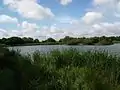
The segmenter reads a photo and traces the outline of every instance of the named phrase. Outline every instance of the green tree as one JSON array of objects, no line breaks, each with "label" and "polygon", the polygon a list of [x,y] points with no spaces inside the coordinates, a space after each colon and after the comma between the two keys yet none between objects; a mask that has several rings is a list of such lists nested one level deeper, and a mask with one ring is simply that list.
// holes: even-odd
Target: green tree
[{"label": "green tree", "polygon": [[10,45],[15,45],[24,44],[24,40],[19,37],[10,37],[12,38],[8,38],[5,42],[5,44]]},{"label": "green tree", "polygon": [[56,42],[56,40],[52,38],[48,38],[48,39],[44,41],[46,42]]},{"label": "green tree", "polygon": [[36,39],[35,38],[34,43],[39,43],[39,41],[40,40]]},{"label": "green tree", "polygon": [[5,44],[7,40],[6,38],[2,38],[1,41],[2,44]]},{"label": "green tree", "polygon": [[94,45],[93,41],[90,39],[88,38],[84,40],[83,43],[85,45]]},{"label": "green tree", "polygon": [[25,38],[21,38],[23,39],[25,43],[34,43],[34,39],[30,37],[26,38],[28,37],[23,37]]},{"label": "green tree", "polygon": [[64,38],[59,40],[59,42],[64,42],[65,43],[73,39],[72,37],[66,36]]},{"label": "green tree", "polygon": [[66,43],[69,45],[76,45],[80,44],[80,40],[78,39],[74,39],[70,40]]},{"label": "green tree", "polygon": [[105,40],[101,40],[98,44],[103,45],[109,45],[114,43],[110,40],[103,39]]}]

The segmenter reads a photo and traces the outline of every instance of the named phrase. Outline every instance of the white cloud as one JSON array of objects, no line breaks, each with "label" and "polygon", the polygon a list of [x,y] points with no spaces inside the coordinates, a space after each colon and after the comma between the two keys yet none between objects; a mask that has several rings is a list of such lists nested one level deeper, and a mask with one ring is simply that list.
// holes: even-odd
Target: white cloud
[{"label": "white cloud", "polygon": [[27,21],[23,21],[21,25],[22,28],[25,29],[35,29],[40,28],[34,23],[28,23]]},{"label": "white cloud", "polygon": [[13,36],[26,37],[24,36],[29,37],[35,37],[36,36],[36,32],[39,30],[39,26],[38,26],[34,23],[30,23],[26,21],[23,21],[20,25],[19,23],[19,27],[22,29],[16,30],[7,30],[8,36],[9,37]]},{"label": "white cloud", "polygon": [[74,25],[69,26],[71,27],[64,29],[66,28],[61,28],[56,25],[56,24],[49,26],[44,26],[40,27],[33,23],[29,23],[26,21],[25,21],[20,24],[21,28],[22,26],[21,30],[6,30],[0,29],[0,36],[2,37],[6,37],[15,36],[26,37],[24,36],[29,37],[38,38],[42,40],[46,39],[50,37],[57,39],[57,40],[64,37],[69,35],[70,36],[76,37],[91,36],[101,36],[105,35],[107,36],[120,35],[120,22],[109,23],[107,22],[103,22],[91,25],[88,25],[81,23]]},{"label": "white cloud", "polygon": [[115,15],[116,17],[120,17],[120,0],[116,5],[116,10]]},{"label": "white cloud", "polygon": [[93,3],[96,5],[100,5],[108,3],[112,1],[113,0],[93,0]]},{"label": "white cloud", "polygon": [[120,13],[115,13],[115,17],[116,17],[120,18]]},{"label": "white cloud", "polygon": [[82,17],[82,20],[87,24],[95,23],[103,18],[103,17],[102,13],[96,12],[88,12],[85,14],[86,15]]},{"label": "white cloud", "polygon": [[[56,24],[54,24],[50,26],[46,26],[38,27],[37,25],[28,23],[29,25],[24,25],[26,26],[27,26],[25,30],[24,28],[20,31],[22,34],[22,36],[26,36],[42,39],[46,39],[50,37],[57,39],[57,40],[64,37],[65,36],[69,36],[67,35],[72,36],[73,35],[72,31],[69,31],[67,30],[56,26]],[[23,22],[22,24],[23,28],[24,26],[23,24],[27,22]],[[31,27],[33,29],[28,29]]]},{"label": "white cloud", "polygon": [[39,30],[39,26],[34,23],[30,23],[26,21],[24,21],[23,23],[22,21],[21,28],[22,26],[21,32],[23,36],[26,36],[35,37],[37,29],[38,30]]},{"label": "white cloud", "polygon": [[34,23],[30,23],[26,21],[23,21],[20,25],[19,23],[19,27],[21,27],[21,29],[19,30],[6,30],[0,29],[0,33],[1,37],[10,37],[14,36],[25,37],[30,37],[37,38],[42,40],[46,39],[50,37],[57,39],[59,39],[67,35],[68,35],[72,34],[64,29],[57,27],[56,24],[49,26],[44,26],[40,27],[36,24]]},{"label": "white cloud", "polygon": [[[44,37],[44,39],[46,39],[50,37],[57,39],[57,40],[64,37],[64,36],[69,35],[65,32],[67,32],[65,29],[58,27],[54,24],[55,25],[47,26],[43,26],[38,32],[39,34],[36,36],[40,37]],[[40,33],[41,31],[43,33]]]},{"label": "white cloud", "polygon": [[50,9],[46,7],[44,7],[38,4],[36,0],[4,0],[4,4],[6,5],[11,9],[17,12],[21,15],[27,18],[38,19],[40,20],[46,18],[50,18],[54,16],[54,15]]},{"label": "white cloud", "polygon": [[67,5],[71,3],[73,1],[71,0],[60,0],[60,3],[63,5]]},{"label": "white cloud", "polygon": [[7,37],[8,35],[8,34],[7,30],[1,29],[0,30],[0,38]]},{"label": "white cloud", "polygon": [[88,33],[88,35],[95,36],[103,36],[103,35],[107,36],[111,36],[116,35],[114,36],[119,35],[120,35],[120,22],[116,22],[112,23],[104,22],[105,23],[94,24],[91,29]]},{"label": "white cloud", "polygon": [[14,17],[12,17],[5,15],[0,15],[0,23],[17,23],[18,21],[18,19]]},{"label": "white cloud", "polygon": [[79,20],[76,19],[72,17],[68,16],[58,16],[60,17],[56,17],[55,20],[63,24],[74,24],[79,23]]},{"label": "white cloud", "polygon": [[[70,16],[59,16],[54,19],[56,24],[49,26],[46,25],[41,27],[34,23],[30,23],[26,21],[24,21],[17,25],[22,29],[18,30],[6,30],[0,29],[0,36],[19,36],[23,37],[24,36],[42,39],[47,39],[48,37],[52,37],[57,39],[62,38],[65,36],[73,36],[77,37],[77,36],[81,37],[86,36],[99,36],[108,35],[106,36],[115,35],[120,35],[120,20],[119,22],[120,14],[120,1],[118,0],[93,0],[93,2],[94,4],[92,9],[88,9],[90,10],[84,14],[84,16],[77,18]],[[49,8],[46,8],[36,3],[36,0],[4,0],[4,4],[16,11],[20,14],[27,18],[42,19],[54,16],[50,9]],[[60,0],[61,4],[66,5],[72,2],[72,0],[68,1],[69,0]],[[48,12],[47,10],[48,9]]]},{"label": "white cloud", "polygon": [[84,37],[82,36],[87,37],[100,36],[104,36],[102,35],[107,36],[116,36],[120,35],[120,22],[115,22],[111,23],[105,22],[101,22],[91,25],[86,24],[82,23],[77,24],[72,26],[65,30],[67,30],[71,31],[71,33],[74,34],[70,36],[80,37]]},{"label": "white cloud", "polygon": [[93,0],[93,4],[94,8],[93,6],[92,11],[95,11],[104,13],[104,15],[108,16],[106,17],[115,16],[116,13],[118,13],[119,4],[120,0]]}]

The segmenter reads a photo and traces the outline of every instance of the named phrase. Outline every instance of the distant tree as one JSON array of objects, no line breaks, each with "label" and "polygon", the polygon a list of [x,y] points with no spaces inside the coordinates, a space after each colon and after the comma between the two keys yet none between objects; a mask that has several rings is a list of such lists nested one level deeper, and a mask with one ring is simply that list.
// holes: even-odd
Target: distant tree
[{"label": "distant tree", "polygon": [[21,38],[23,39],[25,43],[34,43],[34,39],[29,37],[27,38],[28,37],[23,37],[25,38]]},{"label": "distant tree", "polygon": [[88,38],[84,40],[83,43],[85,45],[94,45],[93,41],[90,39]]},{"label": "distant tree", "polygon": [[65,42],[65,43],[73,39],[72,37],[66,36],[64,38],[59,40],[59,42]]},{"label": "distant tree", "polygon": [[101,36],[99,40],[101,40],[99,41],[104,40],[108,38],[104,36]]},{"label": "distant tree", "polygon": [[0,43],[2,43],[2,39],[0,39]]},{"label": "distant tree", "polygon": [[100,43],[97,44],[102,45],[109,45],[114,43],[110,40],[105,39],[98,42]]},{"label": "distant tree", "polygon": [[[100,37],[95,37],[85,38],[87,37],[76,38],[68,36],[65,36],[65,37],[59,40],[59,41],[58,43],[55,39],[51,38],[48,38],[48,39],[41,42],[41,44],[47,44],[45,45],[50,44],[50,45],[57,44],[63,44],[76,45],[81,43],[82,44],[88,45],[101,44],[113,44],[111,43],[115,42],[113,43],[120,42],[120,36],[114,36],[108,37],[104,36]],[[0,39],[0,44],[3,45],[16,45],[20,44],[18,45],[23,44],[27,44],[32,43],[30,44],[35,43],[40,43],[38,39],[34,39],[30,37],[22,37],[24,38],[16,37],[12,37],[8,38],[4,38]]]},{"label": "distant tree", "polygon": [[74,39],[70,40],[66,43],[69,45],[76,45],[80,44],[80,40],[78,39]]},{"label": "distant tree", "polygon": [[92,41],[90,42],[94,43],[94,44],[99,42],[99,37],[94,37],[89,39]]},{"label": "distant tree", "polygon": [[40,40],[36,39],[35,38],[34,43],[39,43],[39,41]]},{"label": "distant tree", "polygon": [[2,44],[6,44],[7,39],[6,38],[2,38],[1,41]]},{"label": "distant tree", "polygon": [[25,43],[28,43],[28,38],[26,37],[21,38],[23,39]]},{"label": "distant tree", "polygon": [[5,44],[9,45],[13,45],[24,44],[24,40],[19,37],[10,37],[12,38],[8,38],[5,42]]},{"label": "distant tree", "polygon": [[56,40],[52,38],[48,38],[48,39],[44,41],[46,42],[56,42]]},{"label": "distant tree", "polygon": [[29,37],[28,40],[29,43],[33,43],[34,41],[34,39]]}]

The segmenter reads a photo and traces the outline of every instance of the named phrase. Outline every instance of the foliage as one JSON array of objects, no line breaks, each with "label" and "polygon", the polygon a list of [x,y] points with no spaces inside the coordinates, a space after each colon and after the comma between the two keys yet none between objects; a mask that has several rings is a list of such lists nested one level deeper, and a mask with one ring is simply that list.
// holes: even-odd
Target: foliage
[{"label": "foliage", "polygon": [[8,38],[5,42],[5,44],[10,45],[23,44],[24,44],[24,40],[20,39],[22,38],[16,37],[10,37],[12,38]]},{"label": "foliage", "polygon": [[85,39],[83,42],[84,45],[94,45],[93,41],[91,40],[93,39]]},{"label": "foliage", "polygon": [[[79,45],[79,44],[83,44],[83,45],[96,45],[97,44],[97,45],[110,45],[113,44],[113,42],[114,40],[120,40],[120,39],[118,39],[118,37],[114,37],[114,38],[113,37],[105,37],[105,36],[102,36],[102,37],[90,37],[90,38],[81,37],[81,38],[73,38],[73,37],[69,37],[69,36],[64,37],[64,38],[59,40],[59,42],[65,43],[63,43],[68,45]],[[120,38],[120,37],[119,38]]]},{"label": "foliage", "polygon": [[67,45],[79,45],[81,43],[80,40],[76,39],[71,39],[73,40],[69,40],[67,43]]},{"label": "foliage", "polygon": [[73,39],[72,37],[66,36],[64,38],[59,40],[59,42],[64,42],[65,43]]},{"label": "foliage", "polygon": [[32,59],[29,55],[25,56],[21,55],[19,52],[11,51],[7,50],[9,49],[1,48],[0,51],[0,90],[120,90],[120,57],[115,56],[111,55],[106,52],[91,51],[83,52],[79,51],[75,49],[66,49],[61,51],[57,50],[52,51],[46,54],[37,51],[32,55]]},{"label": "foliage", "polygon": [[62,38],[58,41],[57,41],[53,38],[49,38],[40,42],[38,39],[34,39],[29,37],[22,37],[24,38],[16,37],[4,38],[0,39],[0,45],[9,45],[7,46],[11,45],[9,46],[24,45],[62,45],[60,44],[65,45],[77,45],[81,44],[86,45],[110,45],[115,43],[119,43],[120,41],[120,36],[114,36],[108,37],[104,36],[98,37],[91,37],[87,38],[85,37],[77,38],[68,36],[64,36],[66,37]]},{"label": "foliage", "polygon": [[38,39],[34,39],[29,37],[28,38],[26,37],[22,38],[18,37],[11,37],[9,38],[3,38],[0,40],[0,44],[4,45],[2,44],[7,45],[14,46],[19,45],[23,45],[33,43],[39,43],[39,40]]},{"label": "foliage", "polygon": [[34,42],[33,38],[27,37],[29,38],[25,37],[23,38],[21,39],[23,39],[25,43],[34,43]]},{"label": "foliage", "polygon": [[48,38],[47,40],[41,42],[56,42],[56,40],[52,38]]},{"label": "foliage", "polygon": [[40,40],[36,39],[35,38],[34,43],[39,43],[39,41]]},{"label": "foliage", "polygon": [[107,40],[105,39],[100,41],[96,44],[101,45],[109,45],[114,43],[110,40]]}]

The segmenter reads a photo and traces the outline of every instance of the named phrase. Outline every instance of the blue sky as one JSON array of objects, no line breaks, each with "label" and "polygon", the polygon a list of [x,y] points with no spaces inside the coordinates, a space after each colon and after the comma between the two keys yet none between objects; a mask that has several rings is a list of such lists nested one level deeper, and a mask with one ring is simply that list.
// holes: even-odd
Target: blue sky
[{"label": "blue sky", "polygon": [[120,35],[120,0],[0,0],[0,38],[5,37],[17,36],[24,37],[24,36],[42,39],[47,39],[45,38],[52,37],[58,39],[68,35],[71,36],[75,37],[86,36],[84,37],[93,36],[101,36],[105,35],[107,36]]}]

